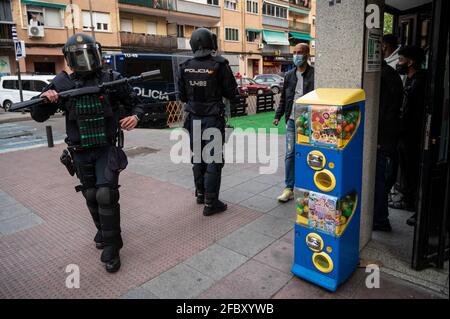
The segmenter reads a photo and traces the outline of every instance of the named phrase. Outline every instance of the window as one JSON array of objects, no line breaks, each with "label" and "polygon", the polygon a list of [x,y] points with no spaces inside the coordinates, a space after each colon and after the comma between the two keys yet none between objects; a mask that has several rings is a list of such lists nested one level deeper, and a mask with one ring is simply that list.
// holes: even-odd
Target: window
[{"label": "window", "polygon": [[246,3],[246,11],[250,13],[258,14],[258,2],[256,1],[251,0],[247,0]]},{"label": "window", "polygon": [[41,26],[57,28],[63,28],[63,12],[61,9],[44,7],[32,6],[27,6],[27,20],[29,26]]},{"label": "window", "polygon": [[22,80],[22,90],[27,91],[32,91],[31,82],[30,80]]},{"label": "window", "polygon": [[219,0],[207,0],[207,4],[212,5],[220,6],[219,5]]},{"label": "window", "polygon": [[[107,13],[96,12],[92,12],[92,18],[95,32],[96,31],[101,31],[105,32],[109,31],[110,19],[110,15]],[[82,11],[83,23],[83,29],[87,31],[91,29],[91,21],[90,12],[88,11]]]},{"label": "window", "polygon": [[225,40],[228,41],[239,41],[238,31],[240,30],[233,28],[225,28]]},{"label": "window", "polygon": [[10,1],[0,0],[0,21],[8,21],[12,22],[13,21],[12,16],[11,6]]},{"label": "window", "polygon": [[285,7],[278,6],[268,3],[264,3],[263,6],[262,13],[265,15],[271,16],[279,18],[287,19],[287,8]]},{"label": "window", "polygon": [[133,32],[133,20],[131,19],[122,19],[120,20],[121,26],[121,31],[126,32]]},{"label": "window", "polygon": [[48,87],[47,86],[47,83],[43,81],[36,80],[32,81],[33,83],[33,91],[40,92],[42,92],[44,88]]},{"label": "window", "polygon": [[224,8],[231,10],[232,10],[236,11],[238,7],[238,0],[224,0]]},{"label": "window", "polygon": [[183,38],[184,36],[184,25],[177,25],[177,37],[179,37]]},{"label": "window", "polygon": [[247,31],[247,42],[256,42],[259,38],[259,32],[251,31]]},{"label": "window", "polygon": [[18,81],[16,80],[5,80],[3,83],[3,89],[9,89],[14,90],[18,88]]},{"label": "window", "polygon": [[154,22],[147,22],[147,34],[156,35],[157,33],[157,24]]}]

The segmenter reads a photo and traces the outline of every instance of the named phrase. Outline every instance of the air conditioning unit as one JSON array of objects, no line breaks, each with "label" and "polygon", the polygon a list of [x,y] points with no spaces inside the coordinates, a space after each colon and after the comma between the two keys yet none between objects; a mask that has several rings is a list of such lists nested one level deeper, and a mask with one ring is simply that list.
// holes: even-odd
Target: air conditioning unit
[{"label": "air conditioning unit", "polygon": [[264,44],[262,43],[258,43],[258,49],[263,49],[264,48]]},{"label": "air conditioning unit", "polygon": [[44,31],[44,27],[42,26],[29,26],[28,29],[28,36],[31,38],[36,37],[40,38],[44,37],[45,33]]}]

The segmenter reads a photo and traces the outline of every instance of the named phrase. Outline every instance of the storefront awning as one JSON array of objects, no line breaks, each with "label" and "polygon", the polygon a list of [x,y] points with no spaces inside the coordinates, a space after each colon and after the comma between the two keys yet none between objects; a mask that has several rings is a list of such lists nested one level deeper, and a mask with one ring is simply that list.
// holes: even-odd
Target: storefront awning
[{"label": "storefront awning", "polygon": [[263,39],[267,44],[272,45],[278,45],[282,46],[289,45],[289,40],[287,34],[283,32],[264,30],[262,31],[263,37]]},{"label": "storefront awning", "polygon": [[310,41],[314,39],[308,34],[305,34],[297,32],[289,32],[290,36],[294,38],[295,39],[299,40],[303,40]]},{"label": "storefront awning", "polygon": [[59,4],[55,3],[45,2],[30,0],[21,0],[22,4],[29,5],[45,7],[51,7],[56,8],[63,9],[67,8],[65,4]]},{"label": "storefront awning", "polygon": [[295,13],[299,14],[308,15],[310,14],[310,11],[297,8],[291,7],[289,7],[289,11]]},{"label": "storefront awning", "polygon": [[260,33],[263,32],[259,29],[250,28],[246,28],[246,31],[251,32],[255,32]]}]

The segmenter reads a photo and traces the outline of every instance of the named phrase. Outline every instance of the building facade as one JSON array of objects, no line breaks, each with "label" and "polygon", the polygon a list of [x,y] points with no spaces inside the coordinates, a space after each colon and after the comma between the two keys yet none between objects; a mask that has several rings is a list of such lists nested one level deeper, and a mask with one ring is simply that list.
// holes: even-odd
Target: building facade
[{"label": "building facade", "polygon": [[114,0],[0,0],[0,61],[8,61],[9,67],[4,65],[2,70],[15,74],[14,50],[11,35],[11,29],[15,24],[18,38],[25,41],[27,57],[20,61],[22,73],[55,73],[67,68],[60,48],[74,32],[85,32],[93,35],[102,45],[105,52],[112,52],[116,51],[129,52],[191,53],[189,42],[192,32],[198,27],[206,27],[218,35],[220,53],[228,59],[234,72],[250,77],[263,73],[279,73],[287,71],[292,65],[292,47],[299,42],[310,43],[314,56],[314,45],[315,1],[307,0]]}]

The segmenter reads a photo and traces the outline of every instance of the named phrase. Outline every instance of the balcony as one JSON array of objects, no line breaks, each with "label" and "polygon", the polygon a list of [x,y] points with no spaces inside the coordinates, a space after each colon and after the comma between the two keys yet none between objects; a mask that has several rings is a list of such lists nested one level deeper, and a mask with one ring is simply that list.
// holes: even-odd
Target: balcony
[{"label": "balcony", "polygon": [[289,30],[293,30],[308,34],[312,33],[311,32],[311,24],[301,22],[293,21],[289,21]]},{"label": "balcony", "polygon": [[119,0],[119,3],[128,5],[132,5],[150,8],[154,9],[171,10],[176,10],[176,0]]},{"label": "balcony", "polygon": [[122,47],[133,48],[145,49],[153,51],[154,50],[163,50],[170,51],[178,49],[177,41],[176,37],[156,35],[140,34],[136,33],[124,32],[120,32],[120,35]]},{"label": "balcony", "polygon": [[264,25],[273,26],[281,28],[288,28],[289,24],[288,20],[287,19],[270,16],[264,15],[262,17],[262,24]]},{"label": "balcony", "polygon": [[11,24],[6,24],[0,23],[0,48],[14,48],[14,43],[12,38],[12,34],[11,30],[13,25]]},{"label": "balcony", "polygon": [[178,37],[180,38],[177,38],[177,46],[178,50],[189,50],[190,52],[191,48],[190,43],[189,44],[190,40],[189,38]]},{"label": "balcony", "polygon": [[177,11],[180,12],[190,13],[192,14],[208,16],[213,17],[220,19],[221,14],[221,10],[220,6],[210,5],[206,4],[206,0],[205,1],[205,3],[191,2],[193,1],[183,0],[178,0],[177,3]]},{"label": "balcony", "polygon": [[303,9],[310,10],[311,8],[311,0],[289,0],[290,5],[293,5]]}]

